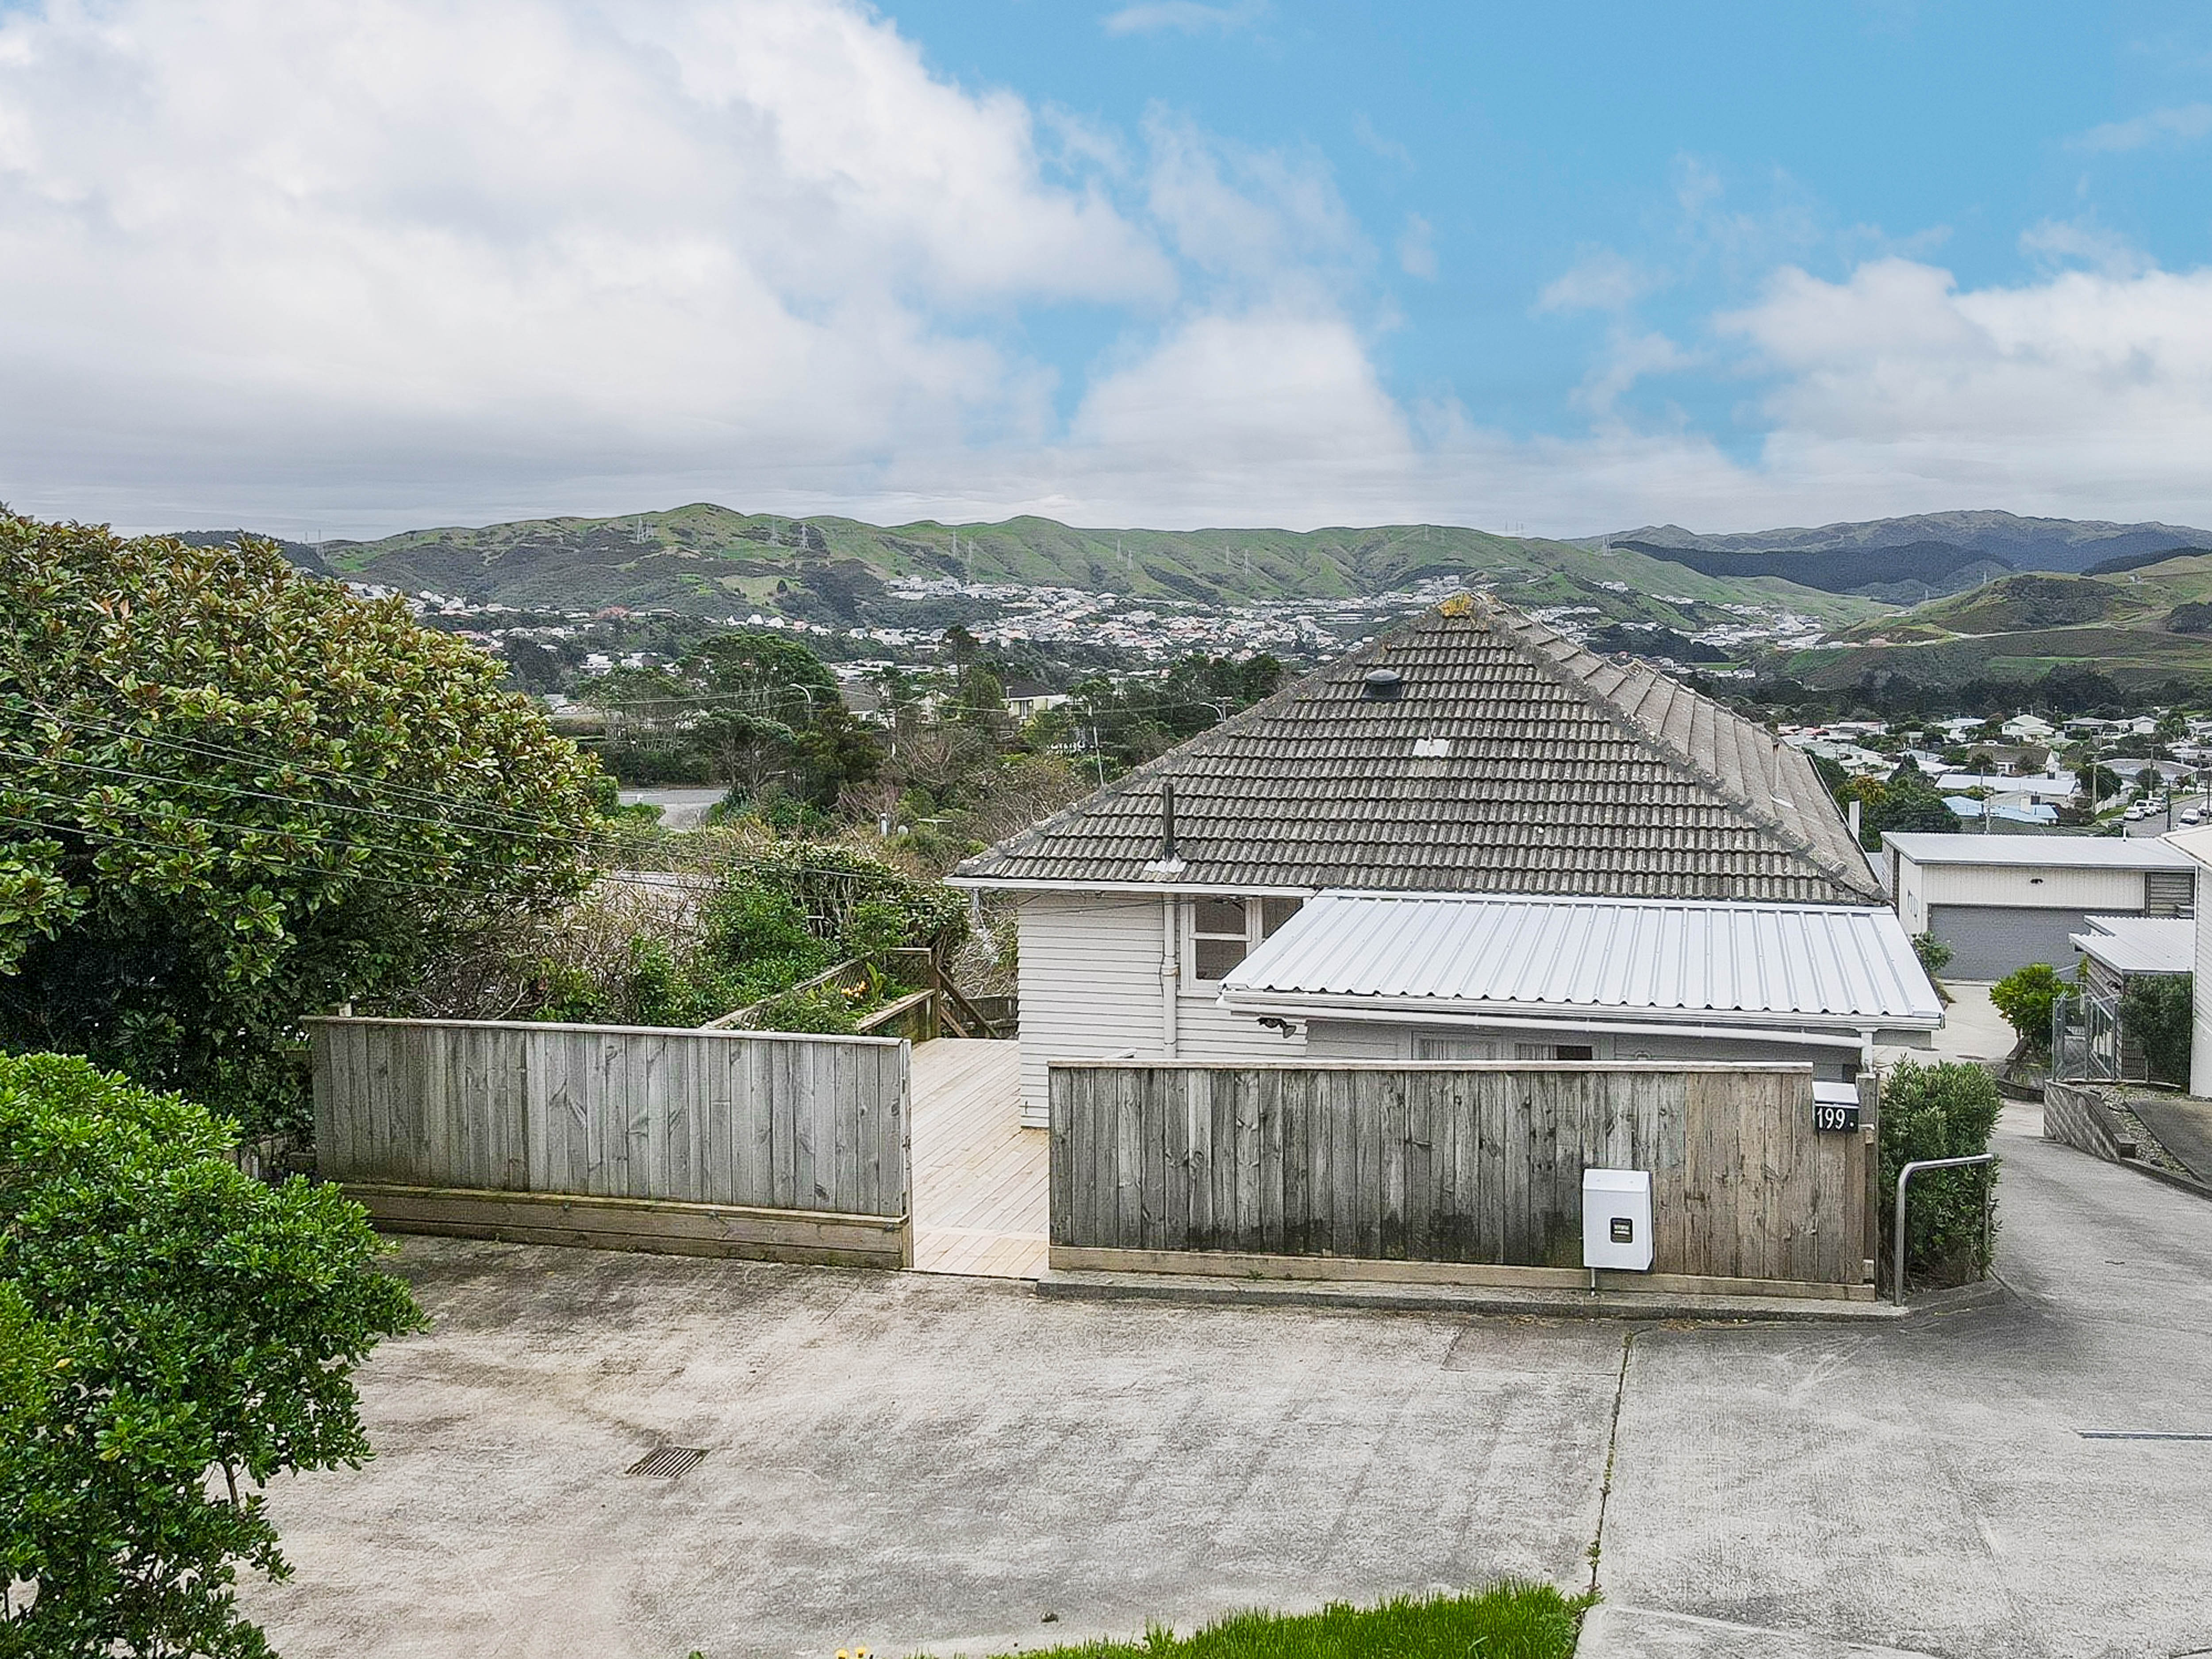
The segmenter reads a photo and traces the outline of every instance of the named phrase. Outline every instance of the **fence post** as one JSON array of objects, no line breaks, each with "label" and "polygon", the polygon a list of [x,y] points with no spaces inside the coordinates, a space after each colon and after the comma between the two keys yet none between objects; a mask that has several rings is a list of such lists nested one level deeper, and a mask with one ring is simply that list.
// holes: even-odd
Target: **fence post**
[{"label": "fence post", "polygon": [[1865,1214],[1863,1241],[1865,1281],[1878,1286],[1878,1261],[1881,1245],[1881,1153],[1880,1150],[1881,1074],[1878,1067],[1863,1067],[1857,1077],[1861,1123],[1861,1136],[1864,1161]]}]

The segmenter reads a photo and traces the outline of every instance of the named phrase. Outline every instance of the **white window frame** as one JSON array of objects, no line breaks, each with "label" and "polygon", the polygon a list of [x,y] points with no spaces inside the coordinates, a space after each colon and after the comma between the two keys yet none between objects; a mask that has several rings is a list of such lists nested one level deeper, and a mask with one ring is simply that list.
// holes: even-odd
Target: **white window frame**
[{"label": "white window frame", "polygon": [[[1247,957],[1267,936],[1266,920],[1268,905],[1289,902],[1293,915],[1304,898],[1265,897],[1256,895],[1227,894],[1185,898],[1177,908],[1182,983],[1187,994],[1212,996],[1221,980],[1200,978],[1197,969],[1197,918],[1200,904],[1226,899],[1242,904],[1244,914],[1244,954]],[[1206,939],[1227,939],[1235,936],[1225,933],[1206,933]]]}]

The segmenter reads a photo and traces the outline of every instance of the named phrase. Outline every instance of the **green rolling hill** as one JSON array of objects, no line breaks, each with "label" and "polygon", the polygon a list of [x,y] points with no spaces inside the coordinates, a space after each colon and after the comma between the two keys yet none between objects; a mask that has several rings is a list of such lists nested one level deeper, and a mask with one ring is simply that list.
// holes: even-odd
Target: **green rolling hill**
[{"label": "green rolling hill", "polygon": [[1783,672],[1815,685],[1838,687],[1856,684],[1869,673],[1893,674],[1931,685],[1958,684],[1974,678],[2032,679],[2060,667],[2087,665],[2125,685],[2155,684],[2173,679],[2212,682],[2212,556],[2192,550],[2179,556],[2098,575],[2016,574],[1843,630],[1838,646],[1796,653],[1780,665]]},{"label": "green rolling hill", "polygon": [[1482,581],[1523,607],[1588,606],[1601,621],[1710,627],[1729,604],[1791,610],[1835,626],[1882,614],[1885,605],[1770,576],[1716,576],[1645,554],[1425,524],[1316,530],[1085,530],[1031,516],[986,524],[913,523],[884,527],[837,516],[797,520],[703,504],[604,520],[554,519],[410,532],[372,542],[324,544],[319,561],[330,573],[356,580],[522,607],[569,610],[665,608],[712,616],[775,605],[781,588],[800,587],[843,615],[864,607],[890,579],[915,578],[1066,587],[1212,605],[1382,595],[1436,580]]}]

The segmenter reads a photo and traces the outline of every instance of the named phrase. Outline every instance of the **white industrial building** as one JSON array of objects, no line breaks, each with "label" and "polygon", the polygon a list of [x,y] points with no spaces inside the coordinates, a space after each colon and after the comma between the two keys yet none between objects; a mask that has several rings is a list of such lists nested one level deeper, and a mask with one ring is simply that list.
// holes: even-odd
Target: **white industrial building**
[{"label": "white industrial building", "polygon": [[1890,832],[1883,836],[1884,882],[1907,934],[1929,933],[1953,951],[1945,975],[1960,980],[1995,980],[2033,962],[2069,969],[2080,954],[2070,936],[2089,931],[2092,915],[2174,917],[2195,914],[2195,864],[2187,854],[2160,838]]}]

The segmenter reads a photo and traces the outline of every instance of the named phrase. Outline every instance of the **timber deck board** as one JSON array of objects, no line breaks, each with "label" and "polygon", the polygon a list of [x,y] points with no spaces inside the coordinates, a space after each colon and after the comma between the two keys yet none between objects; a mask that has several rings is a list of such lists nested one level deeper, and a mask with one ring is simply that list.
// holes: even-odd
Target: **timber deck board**
[{"label": "timber deck board", "polygon": [[1045,1131],[1020,1127],[1018,1048],[1014,1042],[941,1038],[916,1045],[912,1052],[911,1167],[914,1187],[914,1266],[916,1271],[1037,1279],[1047,1266],[1048,1137]]}]

